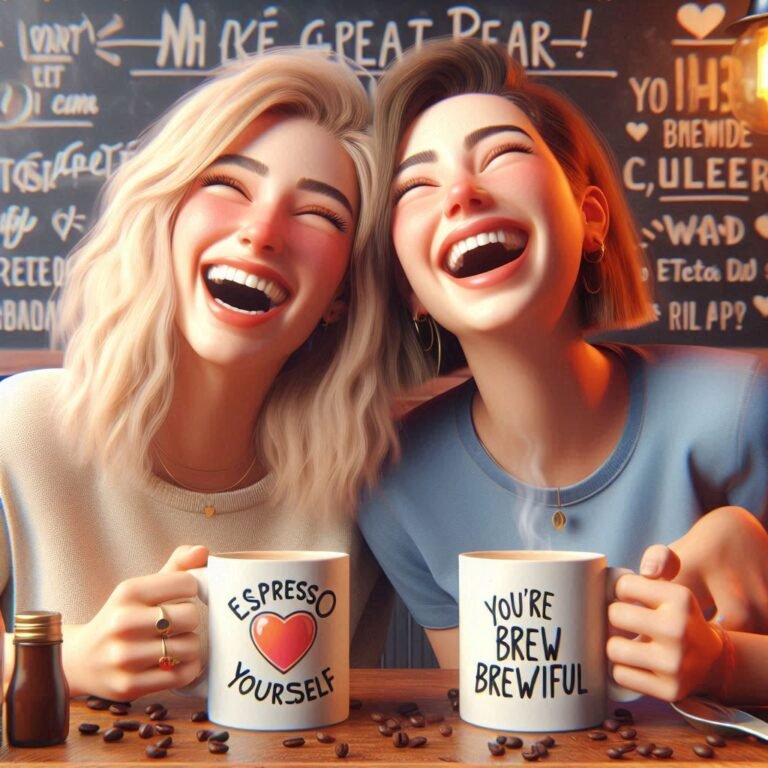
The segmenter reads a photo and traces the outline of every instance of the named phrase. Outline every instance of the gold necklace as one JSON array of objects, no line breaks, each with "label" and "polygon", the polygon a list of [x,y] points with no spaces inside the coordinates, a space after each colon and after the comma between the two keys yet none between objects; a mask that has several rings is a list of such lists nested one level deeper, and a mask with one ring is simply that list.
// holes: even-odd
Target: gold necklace
[{"label": "gold necklace", "polygon": [[[556,489],[556,510],[551,519],[552,526],[558,531],[564,528],[567,523],[567,517],[561,507],[561,493],[559,485]],[[507,471],[496,459],[480,437],[479,433],[475,429],[475,433],[480,444],[490,459],[497,467],[507,475],[510,475]]]},{"label": "gold necklace", "polygon": [[155,453],[156,457],[161,466],[170,479],[178,486],[186,490],[196,493],[210,495],[211,499],[205,505],[203,510],[206,517],[210,519],[216,514],[215,497],[218,494],[227,492],[237,487],[248,475],[256,464],[257,455],[254,456],[251,462],[243,474],[232,484],[225,488],[214,491],[202,490],[191,487],[183,483],[176,478],[164,462],[160,454],[159,450],[155,449]]}]

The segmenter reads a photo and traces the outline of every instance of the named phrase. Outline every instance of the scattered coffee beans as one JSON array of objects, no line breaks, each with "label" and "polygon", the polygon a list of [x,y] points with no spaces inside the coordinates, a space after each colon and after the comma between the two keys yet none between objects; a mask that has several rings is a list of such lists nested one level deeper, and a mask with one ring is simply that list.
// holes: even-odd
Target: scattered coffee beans
[{"label": "scattered coffee beans", "polygon": [[673,748],[666,746],[661,746],[655,748],[652,752],[653,757],[660,759],[670,759],[673,755]]},{"label": "scattered coffee beans", "polygon": [[296,748],[304,746],[306,740],[302,737],[293,737],[285,739],[282,743],[285,748]]},{"label": "scattered coffee beans", "polygon": [[522,748],[523,744],[523,740],[519,737],[515,736],[508,736],[505,745],[507,749],[518,749]]},{"label": "scattered coffee beans", "polygon": [[164,706],[160,708],[155,710],[148,715],[152,721],[159,721],[167,719],[168,711]]},{"label": "scattered coffee beans", "polygon": [[224,730],[216,730],[211,732],[207,739],[210,741],[215,741],[224,742],[228,741],[230,735],[228,731]]},{"label": "scattered coffee beans", "polygon": [[208,729],[201,729],[196,731],[196,737],[199,742],[203,742],[207,741],[213,732]]},{"label": "scattered coffee beans", "polygon": [[172,725],[167,723],[159,723],[154,726],[156,733],[162,735],[166,735],[173,734],[176,728]]},{"label": "scattered coffee beans", "polygon": [[393,734],[392,738],[393,744],[396,748],[403,748],[408,746],[410,740],[408,734],[404,731],[400,730]]},{"label": "scattered coffee beans", "polygon": [[385,725],[393,731],[393,732],[400,729],[401,725],[400,721],[394,718],[389,718],[391,719],[386,720]]},{"label": "scattered coffee beans", "polygon": [[556,741],[553,736],[547,735],[543,737],[539,741],[549,748],[556,746]]},{"label": "scattered coffee beans", "polygon": [[711,746],[704,744],[697,744],[692,747],[693,752],[698,756],[702,758],[713,758],[715,753]]},{"label": "scattered coffee beans", "polygon": [[496,737],[496,741],[498,744],[505,745],[507,740],[507,736],[501,735],[500,735]]},{"label": "scattered coffee beans", "polygon": [[163,748],[159,747],[155,745],[148,745],[145,750],[147,757],[155,759],[167,757],[167,750]]},{"label": "scattered coffee beans", "polygon": [[722,747],[726,746],[726,741],[724,737],[719,734],[710,734],[706,736],[706,740],[709,745],[715,747]]},{"label": "scattered coffee beans", "polygon": [[618,708],[614,710],[614,717],[625,722],[633,720],[633,715],[631,711],[627,709],[623,708]]},{"label": "scattered coffee beans", "polygon": [[458,698],[451,700],[451,709],[455,711],[458,711],[460,707],[459,700]]},{"label": "scattered coffee beans", "polygon": [[147,715],[151,715],[154,712],[160,710],[165,709],[165,706],[161,703],[155,702],[146,706],[144,711]]},{"label": "scattered coffee beans", "polygon": [[137,720],[123,719],[119,719],[114,721],[113,726],[120,729],[124,731],[138,731],[141,723]]},{"label": "scattered coffee beans", "polygon": [[371,720],[378,723],[382,723],[386,721],[386,716],[382,713],[378,712],[374,712],[370,714]]},{"label": "scattered coffee beans", "polygon": [[229,745],[223,742],[219,741],[213,741],[209,740],[207,744],[209,752],[216,754],[221,754],[226,753],[229,749]]},{"label": "scattered coffee beans", "polygon": [[197,711],[192,714],[190,718],[192,722],[208,722],[208,715],[207,711]]},{"label": "scattered coffee beans", "polygon": [[393,735],[394,731],[384,723],[382,723],[377,726],[377,729],[381,735],[385,737],[389,737]]},{"label": "scattered coffee beans", "polygon": [[317,741],[321,743],[327,744],[335,742],[335,737],[329,734],[322,732],[317,732],[316,737]]},{"label": "scattered coffee beans", "polygon": [[424,728],[426,724],[426,720],[422,714],[418,714],[416,715],[412,715],[409,719],[413,727],[420,728]]},{"label": "scattered coffee beans", "polygon": [[531,751],[535,751],[540,757],[546,757],[548,754],[548,749],[546,745],[541,741],[537,741],[532,744]]},{"label": "scattered coffee beans", "polygon": [[110,702],[106,700],[102,699],[98,697],[89,697],[86,702],[87,707],[94,710],[106,710],[110,707]]},{"label": "scattered coffee beans", "polygon": [[349,746],[346,742],[341,742],[335,745],[334,752],[338,758],[346,758],[349,753]]},{"label": "scattered coffee beans", "polygon": [[624,754],[622,750],[617,748],[609,748],[606,753],[609,758],[615,760],[622,759]]},{"label": "scattered coffee beans", "polygon": [[496,741],[492,741],[487,744],[489,752],[494,756],[503,756],[506,752],[504,745]]},{"label": "scattered coffee beans", "polygon": [[411,715],[417,713],[419,709],[418,703],[412,702],[405,702],[397,707],[397,711],[399,715],[406,716]]},{"label": "scattered coffee beans", "polygon": [[615,719],[611,718],[605,720],[602,725],[603,729],[609,732],[615,732],[619,730],[621,723]]},{"label": "scattered coffee beans", "polygon": [[459,694],[459,689],[457,688],[452,688],[448,690],[447,695],[449,699],[454,699],[458,698]]},{"label": "scattered coffee beans", "polygon": [[122,729],[113,727],[106,730],[103,735],[104,742],[114,742],[119,740],[123,738],[124,732]]},{"label": "scattered coffee beans", "polygon": [[588,734],[588,738],[595,741],[602,741],[607,739],[607,734],[602,731],[590,731]]},{"label": "scattered coffee beans", "polygon": [[156,733],[154,725],[150,724],[142,724],[139,729],[138,732],[139,737],[143,739],[148,739],[153,737]]},{"label": "scattered coffee beans", "polygon": [[439,727],[439,732],[442,736],[447,737],[452,735],[452,727],[448,724],[444,724]]},{"label": "scattered coffee beans", "polygon": [[537,751],[533,750],[521,752],[523,759],[529,762],[539,761],[540,756]]},{"label": "scattered coffee beans", "polygon": [[425,746],[428,741],[427,737],[419,736],[414,738],[410,739],[409,746],[413,748],[419,748]]},{"label": "scattered coffee beans", "polygon": [[627,727],[628,728],[622,728],[619,730],[619,734],[622,738],[626,740],[630,740],[636,738],[637,734],[636,729]]},{"label": "scattered coffee beans", "polygon": [[656,749],[656,745],[653,743],[645,743],[637,747],[637,753],[644,757],[648,757],[652,756],[653,751]]},{"label": "scattered coffee beans", "polygon": [[169,735],[164,737],[156,742],[155,746],[162,749],[166,749],[172,746],[173,742],[173,737]]},{"label": "scattered coffee beans", "polygon": [[101,727],[97,724],[84,722],[79,725],[78,729],[81,734],[88,735],[93,735],[98,733]]},{"label": "scattered coffee beans", "polygon": [[626,754],[635,750],[637,746],[635,742],[629,742],[621,745],[617,748]]},{"label": "scattered coffee beans", "polygon": [[109,704],[109,710],[113,715],[120,716],[128,714],[129,707],[121,704]]}]

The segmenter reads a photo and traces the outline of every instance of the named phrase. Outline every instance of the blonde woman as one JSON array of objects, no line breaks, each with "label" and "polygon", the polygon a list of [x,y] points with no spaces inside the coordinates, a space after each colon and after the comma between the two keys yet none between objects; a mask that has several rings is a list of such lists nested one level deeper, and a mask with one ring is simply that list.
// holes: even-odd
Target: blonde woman
[{"label": "blonde woman", "polygon": [[[390,262],[393,303],[397,284],[414,319],[429,314],[458,338],[471,372],[470,380],[410,414],[403,428],[403,459],[384,475],[379,488],[362,506],[359,522],[370,546],[428,636],[443,667],[458,665],[458,553],[495,549],[600,550],[614,566],[637,567],[648,577],[624,575],[608,617],[614,626],[644,641],[612,637],[607,648],[618,683],[669,700],[700,690],[723,698],[764,700],[768,682],[758,635],[724,633],[719,623],[706,623],[703,611],[717,610],[725,627],[766,629],[768,536],[757,518],[768,515],[768,375],[754,356],[734,352],[594,343],[588,334],[637,326],[652,318],[633,222],[607,151],[584,116],[557,92],[529,78],[503,49],[468,39],[431,42],[405,56],[384,75],[377,92],[375,131],[379,190],[376,210],[376,255]],[[688,587],[668,582],[680,565],[672,552],[654,544],[676,542]],[[737,545],[723,543],[724,530]]]},{"label": "blonde woman", "polygon": [[[107,184],[99,221],[72,256],[61,309],[67,344],[63,368],[11,376],[0,388],[0,497],[6,523],[0,527],[0,581],[7,624],[16,609],[53,608],[62,611],[65,623],[64,664],[72,695],[88,693],[121,700],[190,683],[201,668],[195,581],[185,570],[205,564],[208,550],[269,549],[342,549],[352,553],[353,663],[372,664],[381,639],[363,614],[381,625],[388,615],[373,603],[378,572],[358,536],[349,508],[394,443],[387,394],[398,366],[381,351],[384,308],[375,287],[380,278],[365,255],[371,174],[367,135],[369,111],[365,90],[347,67],[306,51],[283,50],[231,64],[172,108]],[[159,664],[158,605],[170,601],[166,610],[173,629],[168,650],[179,663],[168,669]]]}]

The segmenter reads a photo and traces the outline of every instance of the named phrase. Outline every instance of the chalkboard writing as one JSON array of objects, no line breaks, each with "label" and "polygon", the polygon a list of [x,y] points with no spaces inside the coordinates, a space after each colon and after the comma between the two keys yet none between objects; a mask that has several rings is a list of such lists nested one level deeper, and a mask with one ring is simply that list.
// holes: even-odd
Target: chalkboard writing
[{"label": "chalkboard writing", "polygon": [[519,0],[491,0],[463,5],[364,0],[270,3],[236,0],[3,0],[0,11],[0,350],[46,349],[55,320],[54,300],[64,275],[67,253],[89,225],[98,188],[132,149],[136,135],[178,97],[224,61],[280,45],[317,46],[342,53],[357,63],[370,89],[383,68],[407,48],[437,35],[473,36],[502,43],[536,77],[565,92],[587,111],[609,139],[649,257],[656,298],[657,323],[622,336],[629,340],[765,347],[768,334],[768,137],[755,134],[731,115],[728,84],[732,38],[725,28],[746,12],[747,0],[686,2],[682,0]]}]

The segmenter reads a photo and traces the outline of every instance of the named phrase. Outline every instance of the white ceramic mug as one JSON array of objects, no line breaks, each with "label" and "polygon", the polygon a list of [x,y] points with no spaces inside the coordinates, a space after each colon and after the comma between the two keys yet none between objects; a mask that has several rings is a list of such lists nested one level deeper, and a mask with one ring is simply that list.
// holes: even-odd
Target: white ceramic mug
[{"label": "white ceramic mug", "polygon": [[288,730],[318,728],[344,721],[349,715],[349,554],[334,552],[309,551],[255,551],[210,554],[207,568],[191,571],[198,581],[201,599],[208,604],[209,653],[207,676],[209,720],[224,726],[255,730]]},{"label": "white ceramic mug", "polygon": [[639,696],[610,682],[605,653],[609,583],[618,569],[608,569],[605,554],[562,551],[485,551],[459,554],[460,692],[460,715],[469,723],[490,729],[529,732],[565,731],[591,727],[605,720],[608,697],[626,702]]}]

